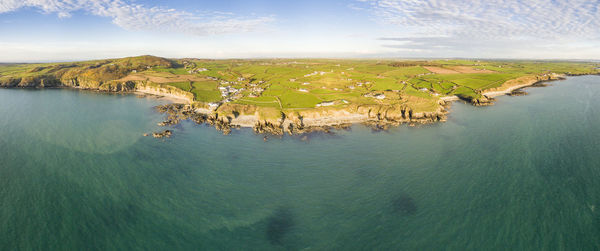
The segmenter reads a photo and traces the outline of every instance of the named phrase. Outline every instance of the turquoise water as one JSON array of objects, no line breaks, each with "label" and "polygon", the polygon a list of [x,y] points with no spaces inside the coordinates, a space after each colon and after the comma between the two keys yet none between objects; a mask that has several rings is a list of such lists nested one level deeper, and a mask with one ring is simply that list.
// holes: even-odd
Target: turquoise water
[{"label": "turquoise water", "polygon": [[175,127],[174,137],[164,140],[142,137],[143,133],[157,130],[162,117],[151,109],[161,101],[125,95],[110,95],[68,90],[0,90],[0,249],[9,250],[396,250],[599,250],[600,243],[600,77],[590,75],[553,83],[551,87],[527,89],[530,95],[522,97],[500,97],[496,106],[480,108],[458,103],[452,105],[449,122],[414,128],[403,126],[379,133],[358,125],[334,136],[314,134],[305,142],[296,137],[272,138],[268,141],[246,129],[224,136],[212,128],[187,122]]}]

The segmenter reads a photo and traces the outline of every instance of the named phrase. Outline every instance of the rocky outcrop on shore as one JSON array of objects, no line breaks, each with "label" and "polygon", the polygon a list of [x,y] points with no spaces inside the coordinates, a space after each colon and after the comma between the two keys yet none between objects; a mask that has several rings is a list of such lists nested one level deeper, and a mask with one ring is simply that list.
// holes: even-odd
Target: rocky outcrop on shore
[{"label": "rocky outcrop on shore", "polygon": [[516,89],[506,95],[511,96],[525,96],[529,94],[522,89]]},{"label": "rocky outcrop on shore", "polygon": [[[282,135],[287,134],[294,135],[315,132],[331,133],[335,130],[347,129],[353,124],[362,123],[376,130],[384,130],[392,126],[403,124],[415,125],[446,121],[446,107],[448,103],[441,101],[437,111],[431,112],[416,112],[409,107],[397,105],[393,106],[358,106],[341,109],[319,109],[297,112],[281,112],[279,116],[267,118],[261,117],[257,114],[251,115],[246,114],[242,115],[235,111],[231,114],[215,112],[209,114],[201,112],[190,104],[170,104],[157,106],[156,110],[167,115],[166,119],[158,125],[162,126],[169,126],[177,124],[182,120],[191,120],[198,124],[207,124],[213,126],[225,134],[229,134],[233,128],[251,127],[255,133],[262,134]],[[245,119],[238,119],[241,115]]]},{"label": "rocky outcrop on shore", "polygon": [[483,96],[482,97],[474,99],[471,100],[471,104],[475,106],[487,106],[494,105],[494,103],[495,99],[491,97]]},{"label": "rocky outcrop on shore", "polygon": [[229,134],[232,128],[237,127],[230,124],[230,119],[224,116],[220,116],[217,114],[208,114],[196,112],[196,109],[190,104],[166,104],[155,107],[157,112],[166,114],[167,118],[162,122],[157,125],[162,126],[170,126],[178,124],[181,120],[190,120],[198,124],[208,124],[215,127],[216,129],[221,131],[225,134]]},{"label": "rocky outcrop on shore", "polygon": [[489,106],[494,104],[495,99],[491,97],[488,97],[484,95],[479,95],[481,96],[477,98],[468,96],[457,96],[459,99],[470,104],[474,106]]}]

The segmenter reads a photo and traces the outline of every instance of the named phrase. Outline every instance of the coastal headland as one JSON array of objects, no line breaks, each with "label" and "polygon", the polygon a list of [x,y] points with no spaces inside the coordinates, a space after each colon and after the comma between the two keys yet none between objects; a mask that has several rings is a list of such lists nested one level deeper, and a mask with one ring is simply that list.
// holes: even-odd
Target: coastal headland
[{"label": "coastal headland", "polygon": [[493,105],[494,97],[507,94],[523,95],[522,88],[575,75],[600,74],[600,64],[591,62],[551,61],[428,60],[394,60],[306,59],[219,60],[197,59],[169,59],[151,56],[66,63],[28,64],[0,64],[0,87],[11,88],[73,88],[99,91],[163,96],[171,100],[172,104],[157,107],[158,112],[167,113],[167,119],[160,125],[167,126],[175,124],[181,120],[190,119],[198,123],[208,123],[227,134],[235,127],[252,127],[255,132],[281,135],[286,133],[294,134],[343,128],[356,123],[364,123],[376,129],[382,129],[406,123],[410,125],[445,121],[448,106],[451,101],[460,100],[478,106]]}]

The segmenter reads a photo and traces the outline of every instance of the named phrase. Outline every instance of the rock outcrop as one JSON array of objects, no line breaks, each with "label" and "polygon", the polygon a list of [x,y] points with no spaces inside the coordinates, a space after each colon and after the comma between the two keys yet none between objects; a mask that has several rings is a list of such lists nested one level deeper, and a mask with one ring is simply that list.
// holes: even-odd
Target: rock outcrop
[{"label": "rock outcrop", "polygon": [[152,136],[155,138],[166,138],[164,137],[168,138],[172,135],[172,131],[168,130],[167,130],[160,132],[156,132],[152,133]]},{"label": "rock outcrop", "polygon": [[228,135],[233,128],[246,127],[251,127],[255,133],[262,134],[280,135],[287,134],[294,135],[315,132],[330,133],[334,130],[347,129],[353,124],[362,123],[376,130],[380,130],[403,124],[422,124],[446,121],[446,107],[448,103],[441,101],[438,110],[431,112],[416,112],[409,107],[398,105],[388,106],[384,105],[376,106],[354,106],[340,109],[326,108],[303,111],[297,111],[281,112],[267,116],[258,112],[251,114],[244,114],[240,111],[219,111],[208,113],[189,104],[170,104],[157,106],[156,110],[167,115],[166,119],[158,126],[169,126],[177,124],[182,120],[191,120],[199,124],[208,124]]}]

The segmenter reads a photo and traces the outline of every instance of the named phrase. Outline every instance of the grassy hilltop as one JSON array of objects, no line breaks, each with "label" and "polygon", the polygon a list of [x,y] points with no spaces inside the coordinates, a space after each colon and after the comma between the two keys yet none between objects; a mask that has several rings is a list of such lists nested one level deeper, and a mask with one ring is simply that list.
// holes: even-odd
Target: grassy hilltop
[{"label": "grassy hilltop", "polygon": [[405,107],[414,112],[425,112],[437,110],[441,96],[458,96],[467,100],[476,100],[482,97],[482,92],[500,87],[510,80],[528,76],[537,77],[551,73],[564,74],[598,74],[598,63],[578,62],[521,61],[439,60],[354,60],[332,59],[285,59],[237,60],[168,59],[151,56],[66,63],[0,65],[0,87],[48,87],[69,86],[110,91],[130,91],[143,84],[189,94],[198,106],[220,105],[219,110],[248,109],[274,113],[315,109],[340,109],[350,106],[390,106]]}]

